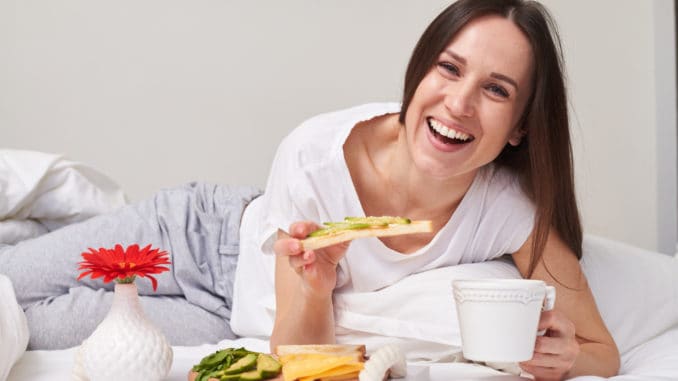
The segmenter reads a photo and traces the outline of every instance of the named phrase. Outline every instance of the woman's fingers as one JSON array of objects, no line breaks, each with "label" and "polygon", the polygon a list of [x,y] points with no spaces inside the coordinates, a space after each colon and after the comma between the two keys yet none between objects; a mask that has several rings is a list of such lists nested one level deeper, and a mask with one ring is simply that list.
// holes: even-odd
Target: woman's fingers
[{"label": "woman's fingers", "polygon": [[300,255],[289,256],[288,258],[290,266],[299,274],[306,266],[311,264],[315,262],[316,257],[314,251],[307,251]]},{"label": "woman's fingers", "polygon": [[579,353],[579,345],[575,336],[575,328],[573,323],[557,310],[543,312],[540,318],[539,327],[540,330],[547,330],[546,335],[537,337],[535,344],[534,354],[531,360],[520,363],[520,367],[540,380],[561,379],[572,367]]},{"label": "woman's fingers", "polygon": [[289,229],[290,236],[294,238],[301,239],[305,238],[312,232],[318,229],[319,225],[311,221],[303,221],[299,222],[296,222],[291,225]]},{"label": "woman's fingers", "polygon": [[525,365],[521,363],[520,365],[522,370],[532,375],[536,380],[545,381],[559,381],[563,379],[563,374],[560,370],[556,368]]},{"label": "woman's fingers", "polygon": [[545,311],[541,313],[538,330],[549,330],[549,336],[562,337],[570,337],[574,338],[575,332],[575,327],[573,323],[557,310],[552,310],[548,311]]},{"label": "woman's fingers", "polygon": [[[286,238],[279,238],[274,244],[274,252],[279,255],[290,256],[296,256],[304,253],[303,246],[300,241],[308,236],[312,232],[318,229],[319,225],[311,221],[294,222],[289,228],[289,235],[285,235]],[[335,266],[343,256],[351,242],[346,241],[318,250],[322,257]],[[299,263],[297,260],[295,263]]]},{"label": "woman's fingers", "polygon": [[561,351],[560,347],[562,343],[560,339],[546,336],[540,336],[542,337],[537,337],[534,350],[535,354],[557,354]]},{"label": "woman's fingers", "polygon": [[303,254],[302,246],[297,238],[281,238],[276,240],[273,247],[274,252],[278,255],[285,256],[294,256],[298,255]]}]

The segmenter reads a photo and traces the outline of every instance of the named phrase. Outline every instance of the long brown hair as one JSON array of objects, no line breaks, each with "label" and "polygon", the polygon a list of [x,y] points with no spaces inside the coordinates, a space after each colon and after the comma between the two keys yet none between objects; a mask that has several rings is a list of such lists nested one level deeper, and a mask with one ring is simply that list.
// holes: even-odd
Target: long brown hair
[{"label": "long brown hair", "polygon": [[579,259],[582,255],[582,230],[575,196],[573,162],[569,128],[567,100],[563,68],[562,49],[556,26],[548,11],[540,4],[534,1],[510,0],[461,0],[447,7],[428,27],[415,47],[406,72],[403,99],[399,120],[404,125],[406,112],[418,85],[435,64],[439,56],[461,29],[472,20],[490,14],[500,15],[513,21],[526,36],[531,44],[535,61],[534,88],[517,127],[526,133],[518,147],[507,145],[494,162],[498,165],[506,167],[516,173],[523,189],[536,206],[535,226],[533,231],[532,254],[528,275],[532,274],[543,253],[550,229],[554,227],[563,240]]}]

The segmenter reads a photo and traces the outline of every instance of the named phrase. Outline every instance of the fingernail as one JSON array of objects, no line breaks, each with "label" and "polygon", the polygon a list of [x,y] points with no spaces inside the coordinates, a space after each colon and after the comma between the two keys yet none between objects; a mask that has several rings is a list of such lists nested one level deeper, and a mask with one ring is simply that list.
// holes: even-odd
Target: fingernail
[{"label": "fingernail", "polygon": [[302,235],[304,232],[304,226],[298,225],[295,229],[295,234],[298,235]]},{"label": "fingernail", "polygon": [[297,252],[300,250],[300,246],[298,242],[294,241],[289,243],[289,250],[292,252]]}]

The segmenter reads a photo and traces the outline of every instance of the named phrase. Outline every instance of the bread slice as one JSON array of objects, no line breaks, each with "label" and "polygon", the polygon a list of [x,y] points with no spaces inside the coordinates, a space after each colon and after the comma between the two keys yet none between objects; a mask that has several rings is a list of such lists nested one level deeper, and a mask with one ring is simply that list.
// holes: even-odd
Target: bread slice
[{"label": "bread slice", "polygon": [[432,222],[428,220],[422,220],[418,221],[413,221],[407,224],[393,224],[383,227],[371,227],[362,229],[344,230],[321,236],[306,238],[300,241],[304,250],[310,250],[322,248],[343,242],[366,237],[381,237],[420,233],[427,233],[433,231]]},{"label": "bread slice", "polygon": [[279,357],[297,354],[321,354],[335,356],[353,356],[357,362],[364,362],[366,350],[365,345],[339,344],[315,344],[311,345],[278,345],[275,350],[275,354]]}]

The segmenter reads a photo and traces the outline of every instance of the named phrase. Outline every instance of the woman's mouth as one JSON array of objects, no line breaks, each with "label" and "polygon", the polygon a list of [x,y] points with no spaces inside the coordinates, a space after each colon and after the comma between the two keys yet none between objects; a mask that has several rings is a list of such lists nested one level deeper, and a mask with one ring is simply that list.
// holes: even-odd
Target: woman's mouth
[{"label": "woman's mouth", "polygon": [[475,139],[472,135],[459,131],[453,129],[443,124],[432,117],[428,117],[426,120],[428,126],[434,137],[439,141],[445,144],[463,144],[471,142]]}]

